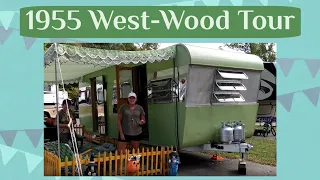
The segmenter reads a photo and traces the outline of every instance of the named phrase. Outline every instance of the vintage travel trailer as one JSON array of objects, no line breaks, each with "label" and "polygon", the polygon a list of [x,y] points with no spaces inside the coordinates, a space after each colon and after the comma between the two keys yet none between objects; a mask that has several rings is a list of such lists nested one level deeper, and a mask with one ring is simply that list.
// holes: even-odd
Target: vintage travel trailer
[{"label": "vintage travel trailer", "polygon": [[[116,51],[99,49],[85,48],[62,44],[54,44],[45,54],[45,84],[55,83],[55,70],[54,61],[55,57],[59,57],[60,66],[64,83],[84,82],[90,85],[91,89],[92,99],[97,99],[96,87],[98,78],[103,87],[105,95],[99,97],[101,105],[101,97],[105,97],[104,106],[105,135],[111,137],[118,137],[117,122],[116,120],[119,106],[127,102],[127,94],[132,91],[136,93],[138,97],[137,103],[145,109],[147,122],[144,126],[144,143],[155,145],[177,145],[181,148],[197,146],[213,141],[219,141],[221,124],[223,122],[241,121],[246,126],[245,134],[247,138],[253,135],[258,109],[258,98],[261,74],[264,69],[263,61],[258,56],[247,54],[181,44],[157,50],[145,51]],[[80,115],[80,122],[94,132],[98,132],[98,114],[95,108],[96,101],[90,100],[91,105],[80,106],[79,111]],[[83,119],[81,118],[83,113],[88,116]],[[58,75],[58,83],[63,82]]]},{"label": "vintage travel trailer", "polygon": [[260,88],[258,96],[258,100],[259,106],[257,117],[257,122],[260,122],[265,121],[270,118],[276,119],[276,67],[276,63],[272,62],[264,62],[264,69],[262,73],[261,74],[261,81]]}]

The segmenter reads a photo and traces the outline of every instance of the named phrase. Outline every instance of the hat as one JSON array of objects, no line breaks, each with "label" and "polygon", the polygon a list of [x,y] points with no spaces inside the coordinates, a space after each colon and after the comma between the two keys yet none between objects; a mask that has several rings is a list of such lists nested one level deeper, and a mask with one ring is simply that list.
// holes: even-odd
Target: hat
[{"label": "hat", "polygon": [[137,98],[136,94],[134,92],[130,92],[128,95],[128,97],[133,97]]}]

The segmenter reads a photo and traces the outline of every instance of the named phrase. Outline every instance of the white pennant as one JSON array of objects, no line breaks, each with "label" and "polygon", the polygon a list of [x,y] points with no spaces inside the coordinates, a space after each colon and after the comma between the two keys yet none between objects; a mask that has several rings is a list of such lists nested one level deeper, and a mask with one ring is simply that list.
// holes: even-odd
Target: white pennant
[{"label": "white pennant", "polygon": [[0,149],[3,162],[4,165],[6,165],[14,156],[18,151],[17,149],[9,147],[10,146],[7,146],[0,144]]},{"label": "white pennant", "polygon": [[261,3],[265,6],[269,5],[268,4],[268,0],[260,0]]},{"label": "white pennant", "polygon": [[220,2],[220,0],[202,0],[203,3],[207,6],[218,6]]},{"label": "white pennant", "polygon": [[25,152],[25,155],[27,163],[28,168],[28,172],[31,173],[43,159],[43,157],[29,153]]},{"label": "white pennant", "polygon": [[102,177],[102,180],[120,180],[120,178],[114,177]]},{"label": "white pennant", "polygon": [[233,5],[236,6],[241,6],[243,4],[243,0],[230,0]]},{"label": "white pennant", "polygon": [[2,22],[2,24],[7,31],[10,25],[12,20],[15,13],[15,11],[0,11],[0,22]]},{"label": "white pennant", "polygon": [[189,1],[191,0],[188,1],[189,0],[184,1],[171,4],[161,4],[156,6],[171,6],[175,5],[184,6],[193,6],[195,1],[193,0]]}]

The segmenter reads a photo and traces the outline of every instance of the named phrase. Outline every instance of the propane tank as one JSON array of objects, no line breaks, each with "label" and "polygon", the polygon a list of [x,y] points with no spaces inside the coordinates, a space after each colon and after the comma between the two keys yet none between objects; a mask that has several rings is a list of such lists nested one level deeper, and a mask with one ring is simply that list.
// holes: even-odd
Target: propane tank
[{"label": "propane tank", "polygon": [[242,141],[245,142],[246,138],[245,131],[245,124],[242,124],[243,132],[243,137]]},{"label": "propane tank", "polygon": [[240,141],[244,140],[244,129],[242,124],[241,121],[239,122],[235,122],[234,127],[234,140],[232,141],[237,142],[242,142]]},{"label": "propane tank", "polygon": [[222,122],[222,126],[220,134],[220,141],[223,143],[229,143],[233,141],[233,128],[229,126],[231,125],[224,123],[226,122]]}]

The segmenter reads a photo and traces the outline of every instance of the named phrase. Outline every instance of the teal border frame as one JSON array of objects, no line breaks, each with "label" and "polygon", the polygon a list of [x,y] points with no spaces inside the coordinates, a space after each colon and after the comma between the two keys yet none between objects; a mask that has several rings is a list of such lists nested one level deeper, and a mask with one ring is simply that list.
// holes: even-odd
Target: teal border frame
[{"label": "teal border frame", "polygon": [[[43,177],[43,144],[38,142],[43,142],[43,127],[41,120],[43,116],[42,107],[43,95],[43,43],[48,41],[55,42],[136,42],[138,39],[38,39],[21,37],[19,30],[19,9],[26,6],[73,5],[108,5],[113,6],[130,5],[135,6],[144,5],[157,6],[162,5],[195,6],[289,6],[301,8],[302,12],[302,33],[300,37],[276,39],[142,39],[138,42],[148,42],[171,43],[180,42],[197,43],[246,42],[276,42],[278,55],[277,64],[278,105],[277,112],[278,125],[277,152],[277,176],[270,178],[277,179],[300,179],[304,178],[317,179],[320,157],[316,154],[320,146],[318,142],[319,138],[318,131],[320,124],[320,112],[318,103],[320,91],[320,75],[318,71],[320,67],[319,40],[320,25],[317,19],[320,15],[320,0],[314,0],[190,0],[165,0],[153,1],[143,0],[102,1],[94,0],[90,1],[80,0],[76,2],[61,0],[52,1],[34,0],[30,1],[22,0],[10,1],[0,0],[0,77],[1,81],[0,106],[0,169],[1,179],[64,179],[64,177]],[[146,177],[95,177],[102,179],[126,179],[130,178],[137,179]],[[182,177],[186,179],[222,178],[231,179],[231,177]],[[172,177],[151,177],[165,179]],[[73,179],[77,179],[80,177],[67,177]],[[91,179],[82,176],[81,179]],[[260,179],[264,177],[250,177]],[[249,177],[236,177],[242,179]]]}]

